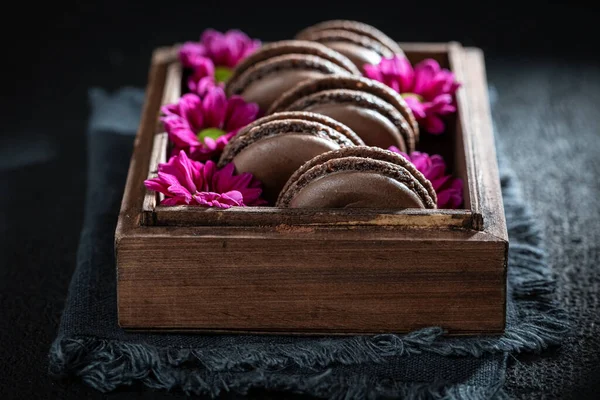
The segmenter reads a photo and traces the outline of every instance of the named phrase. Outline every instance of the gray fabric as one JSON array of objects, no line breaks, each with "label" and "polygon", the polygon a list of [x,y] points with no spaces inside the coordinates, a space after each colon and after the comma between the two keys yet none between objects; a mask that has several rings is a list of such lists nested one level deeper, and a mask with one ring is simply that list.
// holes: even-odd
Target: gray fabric
[{"label": "gray fabric", "polygon": [[502,389],[507,355],[525,351],[537,352],[559,341],[568,330],[563,315],[551,301],[553,286],[538,232],[528,211],[523,204],[511,172],[502,164],[502,186],[511,242],[509,256],[509,295],[507,331],[502,337],[444,338],[441,328],[432,327],[408,334],[347,337],[317,337],[193,335],[125,333],[117,325],[113,251],[113,235],[132,143],[141,107],[142,93],[134,89],[125,89],[111,97],[98,89],[91,92],[92,110],[89,133],[89,183],[84,224],[78,256],[78,265],[73,277],[58,336],[50,352],[50,372],[58,376],[76,376],[103,392],[139,381],[150,387],[216,395],[224,391],[245,393],[250,388],[285,390],[325,397],[379,397],[390,396],[462,398],[492,398],[505,396]]},{"label": "gray fabric", "polygon": [[[547,243],[549,268],[557,283],[556,298],[566,310],[573,326],[572,332],[557,349],[538,356],[526,355],[510,358],[506,387],[512,397],[527,399],[553,398],[568,399],[592,399],[600,397],[600,112],[600,69],[598,63],[587,63],[579,59],[567,59],[557,55],[556,59],[532,60],[495,60],[489,63],[490,75],[500,90],[493,114],[500,137],[501,150],[524,188],[523,193],[526,200],[539,217],[541,228]],[[519,70],[517,76],[506,71]]]}]

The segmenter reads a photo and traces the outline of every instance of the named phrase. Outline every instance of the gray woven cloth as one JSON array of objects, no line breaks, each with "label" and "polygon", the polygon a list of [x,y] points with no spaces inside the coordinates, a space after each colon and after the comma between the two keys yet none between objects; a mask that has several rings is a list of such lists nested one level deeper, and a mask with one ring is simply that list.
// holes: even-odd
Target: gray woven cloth
[{"label": "gray woven cloth", "polygon": [[554,282],[547,265],[541,237],[530,212],[524,204],[513,175],[501,161],[501,180],[510,240],[507,330],[502,337],[446,338],[442,329],[433,327],[401,335],[390,334],[346,337],[304,337],[241,335],[194,335],[127,333],[117,326],[115,270],[113,254],[113,236],[134,135],[139,119],[144,92],[129,87],[110,95],[101,90],[91,90],[92,113],[88,133],[88,186],[84,225],[81,236],[77,267],[73,276],[58,335],[50,350],[50,372],[57,377],[76,377],[100,391],[107,392],[123,386],[141,383],[151,388],[214,396],[228,392],[245,394],[249,389],[263,389],[306,394],[325,398],[373,398],[388,397],[468,399],[506,398],[504,387],[507,356],[523,352],[535,353],[560,342],[569,330],[563,313],[553,301]]},{"label": "gray woven cloth", "polygon": [[509,358],[506,389],[512,397],[522,399],[600,399],[600,111],[600,65],[583,58],[565,58],[557,56],[543,60],[531,58],[505,60],[498,58],[488,63],[490,78],[500,91],[493,109],[493,115],[499,134],[500,150],[522,184],[524,198],[535,212],[542,230],[548,254],[548,263],[557,286],[555,297],[567,311],[573,329],[558,348],[539,355],[524,354]]}]

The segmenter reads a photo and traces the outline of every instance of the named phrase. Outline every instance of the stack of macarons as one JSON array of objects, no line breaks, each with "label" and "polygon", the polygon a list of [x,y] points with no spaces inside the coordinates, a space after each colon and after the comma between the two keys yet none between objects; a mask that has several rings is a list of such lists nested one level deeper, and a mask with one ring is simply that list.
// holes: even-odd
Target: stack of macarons
[{"label": "stack of macarons", "polygon": [[364,64],[378,64],[383,57],[389,57],[395,54],[403,54],[402,50],[396,42],[379,30],[369,25],[355,21],[339,20],[332,20],[319,23],[309,27],[301,31],[296,35],[296,39],[314,41],[321,43],[332,49],[348,57],[360,70]]},{"label": "stack of macarons", "polygon": [[345,124],[356,132],[362,138],[366,145],[387,148],[394,146],[405,152],[413,152],[418,139],[419,129],[415,117],[405,101],[399,94],[387,86],[377,81],[363,77],[351,76],[328,76],[302,82],[282,94],[270,107],[268,114],[284,111],[307,111],[327,115]]},{"label": "stack of macarons", "polygon": [[293,87],[300,82],[326,76],[357,76],[361,74],[356,66],[345,56],[317,42],[294,40],[285,40],[264,45],[258,50],[236,66],[227,82],[226,91],[228,96],[235,95],[241,95],[246,101],[257,103],[262,110],[267,110],[280,94]]},{"label": "stack of macarons", "polygon": [[376,64],[383,58],[403,53],[398,44],[374,27],[355,21],[335,20],[317,24],[299,32],[293,40],[284,40],[264,45],[237,65],[225,86],[227,95],[241,95],[246,101],[258,104],[263,116],[240,130],[227,144],[218,162],[221,167],[233,162],[237,173],[250,172],[263,183],[263,196],[271,206],[302,208],[436,208],[436,195],[430,182],[403,156],[385,149],[394,146],[406,154],[414,151],[419,139],[419,127],[412,112],[402,97],[386,85],[362,76],[362,66],[367,63]]},{"label": "stack of macarons", "polygon": [[263,117],[248,125],[229,141],[220,158],[218,166],[222,167],[229,163],[234,163],[237,173],[250,172],[263,183],[263,196],[270,204],[274,204],[284,186],[292,174],[305,163],[323,153],[347,147],[364,146],[364,142],[349,128],[329,117],[315,113],[301,112],[282,112]]}]

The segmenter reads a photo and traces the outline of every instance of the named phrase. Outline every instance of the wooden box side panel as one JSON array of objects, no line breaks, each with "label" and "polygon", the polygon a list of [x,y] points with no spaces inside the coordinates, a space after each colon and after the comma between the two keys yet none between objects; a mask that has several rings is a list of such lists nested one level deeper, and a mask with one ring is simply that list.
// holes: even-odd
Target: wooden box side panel
[{"label": "wooden box side panel", "polygon": [[499,333],[504,327],[504,290],[502,270],[497,267],[503,262],[504,252],[503,243],[487,240],[483,233],[468,237],[455,232],[446,233],[447,239],[412,240],[410,234],[370,235],[366,232],[337,232],[335,240],[326,240],[308,232],[292,232],[288,236],[239,232],[215,237],[209,233],[192,236],[143,236],[124,239],[119,246],[119,322],[123,328],[147,328],[173,330],[189,329],[198,330],[315,333],[358,333],[401,332],[433,325],[448,329],[451,334],[478,332]]},{"label": "wooden box side panel", "polygon": [[477,205],[472,207],[473,215],[473,221],[476,223],[480,221],[481,225],[476,227],[494,236],[503,241],[508,242],[508,237],[495,143],[484,57],[483,53],[480,49],[468,48],[465,53],[462,68],[464,76],[471,88],[472,96],[466,99],[466,111],[468,115],[469,124],[463,128],[471,131],[468,136],[471,140],[464,144],[471,147],[472,159],[472,179],[476,181],[477,193]]},{"label": "wooden box side panel", "polygon": [[[153,54],[148,76],[145,99],[139,128],[135,139],[118,220],[115,235],[115,246],[118,246],[119,240],[133,230],[144,224],[147,217],[144,213],[144,207],[151,208],[156,205],[147,196],[147,191],[143,183],[148,176],[150,166],[153,153],[154,138],[156,133],[159,110],[162,104],[168,66],[173,61],[176,53],[174,47],[158,48]],[[160,156],[155,154],[155,158]]]}]

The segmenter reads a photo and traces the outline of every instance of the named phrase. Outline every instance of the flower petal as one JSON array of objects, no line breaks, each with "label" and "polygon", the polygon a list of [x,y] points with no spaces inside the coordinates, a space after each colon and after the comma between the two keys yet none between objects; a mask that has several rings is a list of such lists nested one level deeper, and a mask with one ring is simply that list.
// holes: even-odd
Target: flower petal
[{"label": "flower petal", "polygon": [[202,44],[195,42],[185,42],[181,47],[178,53],[179,59],[183,66],[187,68],[196,68],[197,64],[206,53],[205,48]]},{"label": "flower petal", "polygon": [[209,91],[215,87],[219,86],[223,88],[225,84],[215,82],[214,76],[205,76],[200,78],[196,80],[196,77],[192,76],[188,79],[188,85],[189,89],[200,97],[204,97]]},{"label": "flower petal", "polygon": [[236,190],[232,190],[222,194],[221,197],[222,199],[226,199],[229,204],[234,205],[243,205],[243,197],[242,193]]},{"label": "flower petal", "polygon": [[383,80],[382,74],[379,68],[379,65],[367,64],[366,63],[363,67],[364,75],[368,78],[376,80],[382,82]]},{"label": "flower petal", "polygon": [[426,117],[426,118],[424,122],[425,127],[428,132],[432,134],[440,134],[444,132],[445,126],[444,122],[436,115],[435,114],[431,114]]},{"label": "flower petal", "polygon": [[244,99],[240,96],[235,95],[228,99],[226,122],[224,130],[228,132],[236,131],[253,121],[257,118],[259,111],[259,106],[255,103],[246,103]]},{"label": "flower petal", "polygon": [[399,93],[410,92],[412,91],[414,78],[414,72],[410,63],[404,56],[396,56],[389,58],[383,58],[378,65],[367,64],[363,67],[365,75],[370,78],[381,82],[387,85]]},{"label": "flower petal", "polygon": [[164,194],[168,192],[168,187],[164,184],[162,180],[158,178],[151,178],[153,179],[148,179],[144,181],[144,184],[147,189],[153,191],[159,192]]},{"label": "flower petal", "polygon": [[192,196],[190,192],[184,187],[178,183],[173,185],[172,185],[168,188],[169,194],[170,192],[171,197],[178,197],[185,198],[188,203],[190,199],[191,200]]},{"label": "flower petal", "polygon": [[[457,208],[463,203],[463,184],[462,180],[446,173],[446,165],[444,159],[439,155],[430,155],[426,153],[414,151],[407,158],[431,183],[437,195],[438,202],[437,204],[438,208]],[[402,154],[393,146],[387,149]]]},{"label": "flower petal", "polygon": [[167,197],[161,201],[161,205],[168,206],[182,205],[186,205],[190,204],[187,200],[186,198],[178,197]]},{"label": "flower petal", "polygon": [[207,56],[211,58],[216,65],[231,68],[235,67],[239,62],[257,49],[261,45],[260,41],[251,39],[244,32],[237,30],[230,30],[225,33],[219,32],[213,29],[206,29],[201,37],[201,42],[206,49]]},{"label": "flower petal", "polygon": [[163,124],[170,140],[176,147],[185,148],[200,144],[196,136],[185,119],[174,115],[162,119]]},{"label": "flower petal", "polygon": [[416,98],[411,96],[405,98],[405,101],[413,113],[416,119],[419,120],[423,119],[426,117],[426,113],[425,108],[421,102]]},{"label": "flower petal", "polygon": [[225,117],[227,109],[227,99],[223,89],[220,87],[215,87],[207,91],[207,92],[202,101],[202,108],[205,119],[204,124],[204,128],[214,128],[223,129]]},{"label": "flower petal", "polygon": [[176,176],[172,174],[167,172],[159,171],[157,174],[162,183],[166,186],[167,190],[170,186],[179,184],[179,181]]},{"label": "flower petal", "polygon": [[215,67],[212,61],[208,58],[204,58],[198,62],[198,64],[188,78],[188,88],[193,92],[202,95],[202,94],[199,90],[200,81],[206,78],[214,79],[215,71]]},{"label": "flower petal", "polygon": [[400,84],[399,92],[414,92],[415,72],[409,60],[405,57],[395,56],[395,60],[394,67],[393,71],[398,77]]},{"label": "flower petal", "polygon": [[414,69],[414,85],[411,91],[418,94],[423,94],[428,88],[432,80],[440,69],[439,65],[436,60],[430,59],[426,59],[417,64]]},{"label": "flower petal", "polygon": [[203,112],[202,101],[199,96],[191,93],[187,93],[182,96],[178,102],[179,106],[180,112],[181,117],[186,119],[191,129],[195,132],[201,130],[205,125],[205,117]]}]

